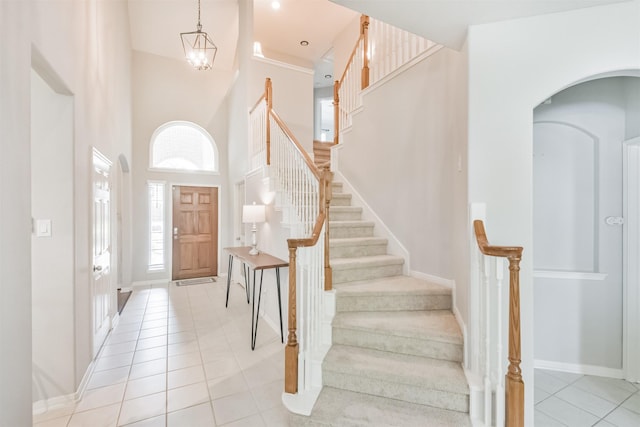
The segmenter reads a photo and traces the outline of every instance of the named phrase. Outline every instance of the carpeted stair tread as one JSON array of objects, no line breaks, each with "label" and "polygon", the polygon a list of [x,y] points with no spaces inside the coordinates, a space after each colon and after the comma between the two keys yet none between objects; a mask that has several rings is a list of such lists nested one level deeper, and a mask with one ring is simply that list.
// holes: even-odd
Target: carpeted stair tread
[{"label": "carpeted stair tread", "polygon": [[471,423],[468,415],[460,412],[445,410],[417,404],[329,387],[324,387],[310,417],[295,415],[291,416],[291,426],[306,426],[377,427],[401,426],[406,427],[470,427]]},{"label": "carpeted stair tread", "polygon": [[365,246],[370,245],[387,244],[388,242],[387,238],[375,237],[355,237],[351,238],[334,238],[330,240],[330,248],[336,248],[344,246],[361,245]]},{"label": "carpeted stair tread", "polygon": [[352,206],[335,206],[330,208],[330,211],[339,212],[357,212],[361,213],[362,211],[362,207]]},{"label": "carpeted stair tread", "polygon": [[462,345],[463,341],[459,326],[450,310],[435,310],[433,311],[408,311],[388,312],[381,316],[379,312],[347,312],[337,313],[332,324],[334,328],[342,328],[363,331],[372,331],[378,334],[400,337],[428,340]]},{"label": "carpeted stair tread", "polygon": [[402,265],[405,260],[401,257],[390,255],[377,255],[375,256],[370,256],[354,258],[345,258],[335,259],[331,261],[331,266],[334,271],[347,270],[352,269],[393,265]]},{"label": "carpeted stair tread", "polygon": [[334,288],[338,294],[349,296],[356,296],[360,295],[367,296],[384,296],[392,294],[439,295],[451,295],[451,289],[441,285],[436,284],[420,279],[408,276],[394,276],[383,278],[353,282],[346,284],[336,284]]},{"label": "carpeted stair tread", "polygon": [[464,395],[469,395],[469,389],[460,363],[423,357],[388,352],[357,347],[334,344],[326,355],[323,365],[323,372],[334,372],[342,375],[357,376],[402,385],[415,386],[425,390],[433,390]]},{"label": "carpeted stair tread", "polygon": [[338,228],[359,227],[374,227],[375,225],[374,221],[354,220],[330,220],[330,228]]}]

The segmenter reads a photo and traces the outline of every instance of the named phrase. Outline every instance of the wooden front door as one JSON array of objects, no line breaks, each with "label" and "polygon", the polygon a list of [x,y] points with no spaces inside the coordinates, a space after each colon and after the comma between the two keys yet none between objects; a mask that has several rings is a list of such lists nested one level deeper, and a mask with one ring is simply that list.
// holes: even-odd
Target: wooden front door
[{"label": "wooden front door", "polygon": [[214,187],[199,187],[173,186],[173,249],[172,280],[212,276],[217,276],[218,236],[218,189]]}]

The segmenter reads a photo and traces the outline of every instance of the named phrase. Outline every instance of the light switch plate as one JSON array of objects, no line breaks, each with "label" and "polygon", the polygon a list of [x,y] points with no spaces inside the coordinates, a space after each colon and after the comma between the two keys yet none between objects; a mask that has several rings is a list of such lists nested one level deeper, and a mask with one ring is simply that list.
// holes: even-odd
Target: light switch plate
[{"label": "light switch plate", "polygon": [[36,221],[36,236],[39,237],[51,237],[51,220],[49,219],[39,219],[37,220]]}]

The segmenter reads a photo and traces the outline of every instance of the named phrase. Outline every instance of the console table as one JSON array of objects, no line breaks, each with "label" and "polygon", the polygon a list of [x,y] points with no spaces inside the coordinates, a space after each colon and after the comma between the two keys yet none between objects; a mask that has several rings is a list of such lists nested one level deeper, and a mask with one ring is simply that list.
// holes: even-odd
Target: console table
[{"label": "console table", "polygon": [[[233,259],[237,258],[242,262],[245,279],[245,286],[247,294],[247,301],[249,304],[249,290],[251,283],[250,274],[250,270],[253,270],[253,293],[252,316],[251,347],[254,351],[256,342],[263,278],[264,270],[269,269],[275,269],[280,319],[281,342],[284,343],[280,282],[280,276],[279,269],[282,267],[288,267],[288,262],[261,251],[258,255],[250,255],[251,246],[244,246],[242,247],[232,247],[224,248],[229,254],[229,268],[227,276],[227,289],[226,302],[225,306],[228,306],[229,293],[230,287],[233,263]],[[256,270],[260,270],[260,284],[258,296],[257,312],[255,303],[256,279]]]}]

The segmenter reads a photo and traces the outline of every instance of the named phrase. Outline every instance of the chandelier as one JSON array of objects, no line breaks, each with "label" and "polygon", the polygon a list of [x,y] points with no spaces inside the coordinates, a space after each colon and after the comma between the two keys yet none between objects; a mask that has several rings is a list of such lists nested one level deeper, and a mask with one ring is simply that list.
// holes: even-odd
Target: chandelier
[{"label": "chandelier", "polygon": [[207,70],[211,69],[217,52],[217,48],[206,32],[202,32],[202,26],[200,20],[200,0],[198,0],[198,16],[197,31],[180,33],[182,43],[186,60],[190,64],[197,70]]}]

